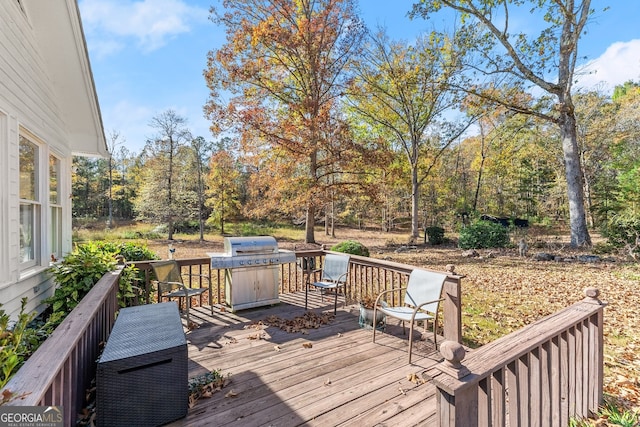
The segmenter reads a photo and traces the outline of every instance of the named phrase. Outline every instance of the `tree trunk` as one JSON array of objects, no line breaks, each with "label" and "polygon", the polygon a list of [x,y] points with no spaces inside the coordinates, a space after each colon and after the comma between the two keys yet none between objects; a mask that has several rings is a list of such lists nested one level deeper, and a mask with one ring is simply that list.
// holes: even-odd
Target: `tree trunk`
[{"label": "tree trunk", "polygon": [[313,205],[310,202],[307,208],[306,212],[305,231],[305,243],[315,243],[315,236],[314,232],[315,222],[315,210]]},{"label": "tree trunk", "polygon": [[412,191],[411,198],[412,202],[411,213],[411,236],[414,238],[419,238],[418,209],[419,211],[419,191],[418,172],[418,168],[417,164],[412,164],[411,169],[411,183]]},{"label": "tree trunk", "polygon": [[325,235],[328,236],[330,235],[329,228],[329,213],[328,208],[325,208],[325,218],[324,223]]},{"label": "tree trunk", "polygon": [[473,203],[473,211],[476,212],[477,210],[477,206],[481,187],[483,171],[484,164],[486,159],[485,146],[485,140],[484,129],[481,123],[480,128],[481,148],[480,152],[481,156],[481,161],[479,167],[476,186],[474,198]]},{"label": "tree trunk", "polygon": [[335,216],[335,203],[333,197],[333,192],[332,194],[331,203],[330,230],[330,234],[332,238],[336,238],[335,231],[335,224],[334,220]]},{"label": "tree trunk", "polygon": [[[308,200],[307,205],[305,224],[305,243],[315,243],[315,236],[314,232],[315,224],[315,208],[313,200]],[[318,151],[311,151],[309,159],[310,163],[309,168],[309,175],[312,180],[317,183],[317,163]],[[314,142],[313,146],[316,147],[318,139],[313,129],[312,132]],[[326,227],[326,220],[325,225]]]},{"label": "tree trunk", "polygon": [[591,239],[588,230],[586,219],[584,201],[583,173],[580,163],[580,156],[577,141],[577,135],[575,115],[571,112],[562,112],[560,127],[567,185],[567,191],[569,206],[570,227],[571,235],[571,247],[591,246]]},{"label": "tree trunk", "polygon": [[225,218],[225,202],[226,200],[225,195],[225,191],[224,186],[222,190],[220,193],[221,200],[220,209],[220,221],[221,235],[224,235],[225,231],[224,232]]}]

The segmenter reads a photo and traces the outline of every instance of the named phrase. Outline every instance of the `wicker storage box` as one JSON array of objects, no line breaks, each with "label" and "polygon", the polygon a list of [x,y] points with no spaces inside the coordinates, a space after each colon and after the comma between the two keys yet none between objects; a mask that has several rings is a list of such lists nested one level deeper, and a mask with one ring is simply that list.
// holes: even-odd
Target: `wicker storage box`
[{"label": "wicker storage box", "polygon": [[159,426],[186,416],[188,407],[188,380],[186,340],[176,302],[169,302],[121,309],[97,367],[97,393],[96,397],[97,425],[102,427],[133,426]]}]

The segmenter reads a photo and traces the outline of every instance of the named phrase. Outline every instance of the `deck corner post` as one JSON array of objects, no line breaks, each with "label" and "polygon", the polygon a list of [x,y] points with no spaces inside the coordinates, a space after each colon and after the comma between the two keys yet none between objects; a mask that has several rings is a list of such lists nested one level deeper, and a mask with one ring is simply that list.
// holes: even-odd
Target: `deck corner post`
[{"label": "deck corner post", "polygon": [[477,378],[461,363],[467,352],[460,343],[451,341],[446,341],[441,344],[440,351],[445,360],[436,366],[434,370],[439,371],[432,379],[436,387],[437,417],[440,427],[476,427],[478,418],[478,395],[476,386]]},{"label": "deck corner post", "polygon": [[452,265],[448,265],[447,268],[449,275],[444,283],[443,292],[444,301],[443,304],[443,335],[445,340],[453,341],[458,343],[462,343],[462,319],[461,296],[461,277],[454,272],[455,267]]}]

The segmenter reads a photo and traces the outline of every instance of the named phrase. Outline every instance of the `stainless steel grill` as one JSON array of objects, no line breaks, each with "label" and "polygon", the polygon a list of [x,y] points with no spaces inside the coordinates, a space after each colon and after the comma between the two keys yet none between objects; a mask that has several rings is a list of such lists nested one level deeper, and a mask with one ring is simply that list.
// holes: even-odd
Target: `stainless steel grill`
[{"label": "stainless steel grill", "polygon": [[225,237],[224,242],[224,253],[208,253],[211,259],[211,269],[225,269],[225,303],[234,311],[261,306],[279,303],[278,287],[279,283],[279,264],[296,262],[295,252],[278,249],[275,238],[268,236],[254,236],[250,237]]}]

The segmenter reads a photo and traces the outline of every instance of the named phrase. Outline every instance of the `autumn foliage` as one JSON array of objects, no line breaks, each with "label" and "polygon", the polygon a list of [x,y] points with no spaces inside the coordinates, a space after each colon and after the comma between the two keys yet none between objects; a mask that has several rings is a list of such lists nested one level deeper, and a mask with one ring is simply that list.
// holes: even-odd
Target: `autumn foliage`
[{"label": "autumn foliage", "polygon": [[211,94],[205,110],[212,122],[212,131],[233,130],[240,135],[242,148],[252,159],[255,173],[250,189],[263,197],[255,198],[257,212],[268,210],[290,214],[295,211],[305,210],[306,242],[315,241],[313,229],[316,210],[327,202],[327,187],[345,183],[354,147],[338,108],[347,70],[365,31],[356,14],[354,0],[226,0],[223,14],[212,9],[212,19],[227,30],[227,42],[222,47],[209,53],[205,77]]}]

